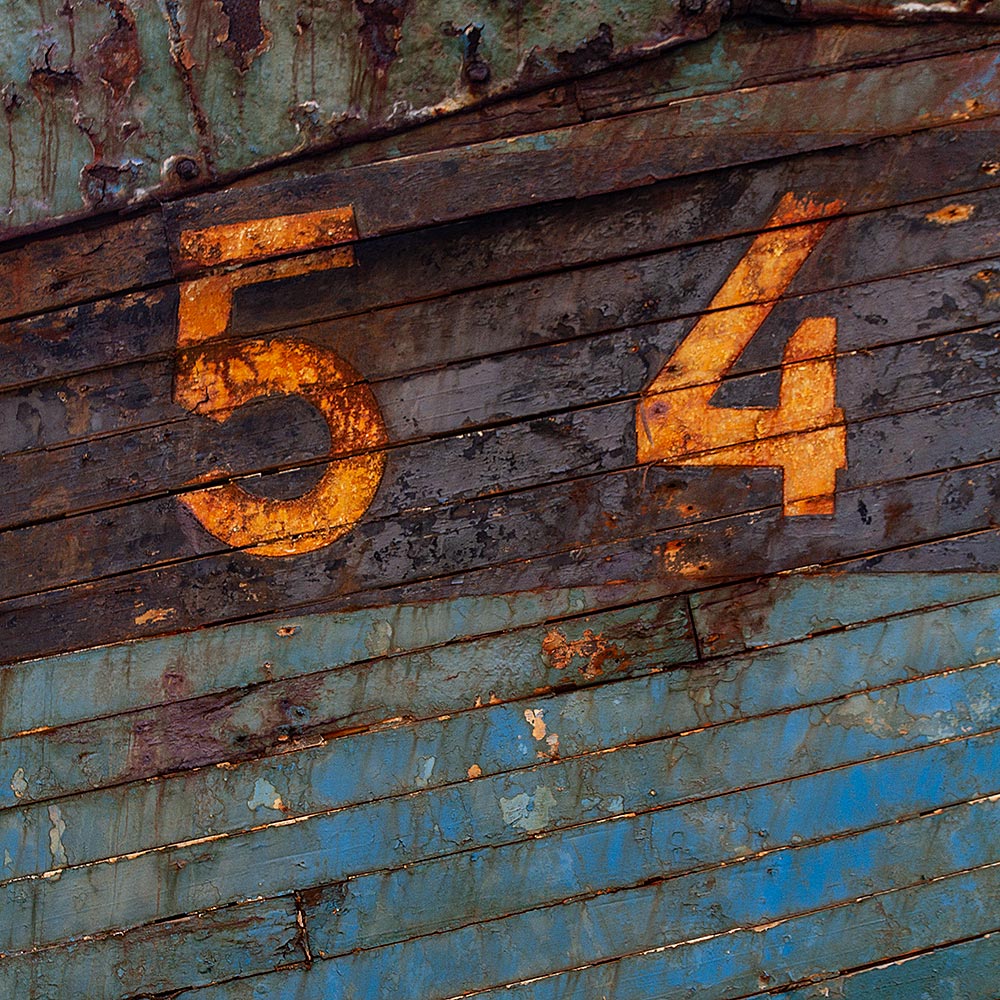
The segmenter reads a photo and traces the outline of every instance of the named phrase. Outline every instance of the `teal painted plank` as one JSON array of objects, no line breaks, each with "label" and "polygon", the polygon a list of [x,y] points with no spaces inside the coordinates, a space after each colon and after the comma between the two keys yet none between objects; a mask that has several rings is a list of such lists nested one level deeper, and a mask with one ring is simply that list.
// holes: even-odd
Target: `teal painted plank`
[{"label": "teal painted plank", "polygon": [[[468,596],[422,604],[398,604],[368,609],[246,623],[80,651],[0,668],[0,738],[40,727],[54,727],[117,714],[179,700],[352,665],[388,655],[406,653],[594,611],[621,597],[611,588],[578,588],[544,590],[497,596]],[[682,641],[682,603],[670,605],[677,627],[675,662],[692,658],[693,646]],[[435,686],[434,652],[424,655],[422,683]],[[475,656],[470,647],[461,647],[443,656]],[[484,687],[491,685],[491,678],[484,673],[478,681]],[[670,619],[671,610],[664,605],[659,612]],[[519,657],[512,647],[503,656]],[[499,641],[514,644],[516,636]],[[595,626],[581,621],[582,628]]]},{"label": "teal painted plank", "polygon": [[984,573],[863,573],[836,570],[824,572],[802,572],[698,593],[691,595],[692,616],[704,656],[732,655],[839,629],[926,608],[993,597],[999,592],[1000,576]]},{"label": "teal painted plank", "polygon": [[[786,992],[762,994],[754,1000],[902,1000],[996,1000],[999,994],[997,971],[1000,967],[1000,930],[980,938],[934,949],[925,953],[831,979]],[[964,897],[995,899],[995,889],[992,885],[977,884],[970,878],[960,878],[947,888],[959,890],[942,899],[921,899],[921,905],[930,913],[963,910]]]},{"label": "teal painted plank", "polygon": [[[920,673],[963,667],[1000,650],[1000,599],[949,608],[879,623],[841,635],[824,636],[796,646],[622,685],[620,695],[599,691],[488,710],[446,722],[373,734],[235,768],[203,770],[109,792],[62,800],[60,807],[74,833],[66,839],[67,862],[74,864],[240,828],[272,812],[262,805],[246,806],[272,787],[291,815],[309,814],[414,788],[418,777],[430,788],[462,777],[473,764],[488,774],[513,766],[501,734],[512,732],[526,738],[531,728],[522,719],[523,708],[542,709],[548,730],[560,735],[562,755],[627,741],[668,736],[687,730],[776,712],[862,690],[875,683],[890,684]],[[0,813],[0,838],[9,855],[9,876],[51,868],[48,807]],[[385,675],[374,674],[375,664],[366,664],[356,677],[338,674],[345,687],[331,689],[333,703],[344,716],[385,705],[389,693],[402,691],[416,707],[417,687],[403,689],[397,667],[410,674],[406,659],[386,661]],[[462,671],[466,647],[420,657],[412,675],[432,686],[433,678],[468,677],[479,683],[489,662],[508,675],[512,665],[535,657],[542,639],[521,653],[501,644],[502,657],[478,662],[474,672]],[[7,791],[24,808],[46,746],[44,733],[22,744],[22,765],[9,758]],[[77,743],[78,753],[94,746],[131,745],[132,731],[126,728],[84,728]],[[91,788],[102,764],[69,754],[67,766],[80,787]],[[473,695],[488,702],[491,690],[473,686]],[[67,787],[67,774],[42,777]],[[513,739],[506,745],[524,753],[525,743]],[[366,767],[344,766],[345,759],[366,761]],[[114,823],[93,821],[93,817],[118,817]],[[451,741],[449,732],[462,732],[461,740]],[[519,762],[533,763],[530,749]],[[546,742],[533,752],[552,752]],[[594,718],[602,720],[600,729],[589,726]],[[649,638],[656,649],[656,629]]]},{"label": "teal painted plank", "polygon": [[[826,704],[695,731],[676,738],[581,757],[312,816],[299,822],[280,820],[255,831],[119,859],[116,863],[64,869],[58,881],[35,877],[0,886],[0,950],[26,947],[30,937],[41,943],[122,925],[135,925],[229,901],[271,895],[477,847],[510,842],[551,829],[794,776],[974,732],[994,724],[1000,695],[1000,664],[992,663]],[[80,829],[66,820],[57,802],[48,818],[59,836],[49,842],[57,867],[74,839],[92,836],[93,817]],[[206,797],[181,804],[182,815],[225,809],[224,803]],[[669,719],[668,704],[639,700],[636,712]],[[156,816],[119,813],[120,821],[147,830]],[[393,763],[376,753],[368,766],[392,770]],[[450,750],[468,767],[467,746]],[[604,685],[600,693],[613,703],[616,685]],[[365,766],[347,755],[341,769]],[[273,786],[252,791],[267,802]],[[696,691],[666,697],[701,700]],[[43,830],[36,824],[34,852]],[[245,799],[235,804],[238,811],[251,806]]]},{"label": "teal painted plank", "polygon": [[[824,837],[847,826],[894,822],[910,813],[939,808],[994,787],[1000,763],[1000,737],[993,734],[840,769],[797,780],[638,817],[625,817],[491,851],[479,852],[302,893],[312,954],[324,957],[356,947],[368,948],[421,933],[444,930],[468,921],[553,902],[596,888],[617,888],[778,847]],[[9,985],[9,996],[22,996],[14,987],[24,983],[25,970],[42,961],[53,982],[63,982],[80,967],[81,956],[88,957],[89,1000],[102,999],[98,987],[120,963],[119,953],[130,956],[133,968],[160,939],[183,933],[183,922],[156,925],[99,943],[49,951],[0,962],[0,986]],[[193,920],[189,927],[205,931],[204,948],[222,959],[231,959],[232,941],[226,921],[220,931]],[[174,985],[195,985],[183,946],[177,960],[161,962],[160,981]],[[228,968],[216,964],[211,978],[224,979]]]},{"label": "teal painted plank", "polygon": [[[594,1000],[595,996],[624,1000],[728,1000],[754,993],[754,1000],[996,1000],[1000,934],[931,953],[884,968],[831,979],[791,992],[757,993],[763,986],[779,986],[789,979],[817,975],[947,942],[950,934],[975,934],[994,929],[1000,898],[1000,871],[996,865],[789,920],[773,927],[757,927],[662,952],[636,956],[531,983],[480,994],[483,1000]],[[313,995],[307,992],[294,995],[303,1000]]]},{"label": "teal painted plank", "polygon": [[[23,735],[0,742],[0,774],[12,775],[0,788],[0,806],[11,807],[50,797],[205,765],[279,753],[293,747],[292,739],[313,744],[351,730],[404,719],[424,719],[565,686],[585,686],[603,679],[659,670],[696,656],[684,604],[671,600],[634,606],[414,653],[368,660],[345,668],[244,688],[197,700],[183,698],[184,665],[174,667],[179,689],[177,700],[158,709]],[[390,616],[360,616],[373,623],[366,637],[370,651],[391,643]],[[306,664],[321,667],[307,643],[311,632],[330,642],[323,620],[304,623],[305,640],[298,647]],[[213,664],[220,637],[206,636],[201,654],[206,665]],[[271,624],[262,630],[266,640],[288,627]],[[284,670],[302,669],[303,660],[285,661]],[[537,610],[537,603],[529,598],[526,607]],[[258,668],[267,674],[267,661]]]},{"label": "teal painted plank", "polygon": [[[553,906],[318,963],[310,969],[262,976],[238,987],[219,986],[180,995],[201,1000],[275,996],[362,1000],[390,997],[444,997],[510,983],[640,951],[665,947],[746,927],[754,927],[850,901],[869,893],[913,884],[997,861],[994,829],[1000,815],[1000,801],[983,800],[904,823],[816,845],[774,853],[742,864],[677,878],[646,887]],[[968,900],[968,924],[985,931],[996,925],[995,887],[989,897]],[[517,873],[511,873],[511,893],[517,895]],[[713,963],[709,968],[713,985],[720,977]],[[936,924],[941,914],[929,911]]]},{"label": "teal painted plank", "polygon": [[295,902],[291,897],[223,908],[121,933],[73,942],[67,946],[0,957],[0,995],[13,1000],[107,1000],[165,992],[178,987],[259,973],[307,959]]},{"label": "teal painted plank", "polygon": [[994,733],[723,795],[577,827],[495,848],[481,848],[391,871],[361,876],[304,894],[312,951],[323,958],[383,945],[569,899],[632,886],[698,869],[739,862],[760,852],[812,842],[902,820],[990,793],[1000,787],[1000,738]]}]

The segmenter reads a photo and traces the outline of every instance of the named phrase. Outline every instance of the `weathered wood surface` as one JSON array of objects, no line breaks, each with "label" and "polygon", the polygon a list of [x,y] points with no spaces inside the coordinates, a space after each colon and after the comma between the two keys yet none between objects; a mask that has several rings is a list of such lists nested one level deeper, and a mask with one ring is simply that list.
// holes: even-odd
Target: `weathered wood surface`
[{"label": "weathered wood surface", "polygon": [[[1000,538],[997,534],[1000,154],[993,28],[772,27],[745,21],[672,55],[300,163],[128,218],[9,244],[0,254],[9,289],[0,316],[0,995],[36,1000],[453,997],[611,998],[994,998],[1000,870],[995,834],[1000,796]],[[825,429],[844,428],[830,514],[790,516],[782,497],[789,466],[688,463],[733,456],[715,443],[677,463],[643,460],[637,412],[703,386],[719,414],[780,412],[788,383],[820,363],[836,377]],[[238,484],[285,512],[345,459],[385,455],[373,502],[330,544],[279,557],[258,548],[327,538],[328,522],[300,532],[284,514],[247,542],[227,545],[195,502],[208,485]],[[386,438],[345,445],[309,385],[268,369],[271,345],[297,341],[341,357],[343,393],[370,388]],[[232,255],[219,265],[190,251],[190,231],[337,208],[351,226],[299,250],[284,230],[216,230],[193,241]],[[726,371],[681,364],[678,350],[708,315],[719,336],[752,322],[749,346]],[[807,227],[819,237],[787,283],[731,276],[770,273],[757,247],[781,257]],[[237,393],[247,370],[271,387],[220,422],[233,400],[209,393],[214,362]],[[819,355],[787,356],[800,328],[820,317],[836,324],[836,341]],[[189,310],[235,289],[231,323],[192,327]],[[746,452],[764,441],[763,424],[721,444]],[[672,389],[650,392],[670,366],[683,369]]]},{"label": "weathered wood surface", "polygon": [[948,20],[972,22],[958,30],[940,29],[939,37],[962,38],[967,48],[1000,19],[993,4],[889,3],[875,6],[847,0],[811,7],[748,1],[735,6],[718,2],[614,5],[600,0],[569,0],[502,11],[485,2],[457,8],[444,4],[415,9],[408,3],[311,4],[304,9],[275,0],[247,3],[230,0],[113,0],[104,4],[42,0],[32,5],[15,5],[6,13],[0,55],[7,143],[0,146],[0,186],[6,202],[4,230],[20,233],[65,218],[104,213],[229,179],[247,170],[375,134],[396,133],[416,124],[569,80],[712,35],[728,17],[758,13],[794,23],[834,17],[904,24]]}]

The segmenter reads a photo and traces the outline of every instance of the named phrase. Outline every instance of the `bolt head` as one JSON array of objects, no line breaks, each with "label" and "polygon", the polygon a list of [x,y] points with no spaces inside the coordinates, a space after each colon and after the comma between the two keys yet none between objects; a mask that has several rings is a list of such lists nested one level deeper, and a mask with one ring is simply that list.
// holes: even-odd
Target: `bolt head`
[{"label": "bolt head", "polygon": [[200,174],[200,167],[197,161],[190,157],[181,157],[176,162],[174,166],[174,170],[179,179],[183,181],[194,181]]}]

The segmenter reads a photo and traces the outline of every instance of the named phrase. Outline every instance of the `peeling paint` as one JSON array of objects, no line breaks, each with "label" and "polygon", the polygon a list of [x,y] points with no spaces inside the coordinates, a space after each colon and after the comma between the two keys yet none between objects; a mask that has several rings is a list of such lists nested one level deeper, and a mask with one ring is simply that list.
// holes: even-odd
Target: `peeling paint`
[{"label": "peeling paint", "polygon": [[552,629],[544,637],[541,648],[543,658],[548,665],[554,669],[562,671],[575,665],[583,677],[595,678],[603,674],[607,661],[615,661],[616,668],[620,669],[627,665],[628,657],[622,648],[608,641],[599,633],[595,634],[592,630],[586,629],[580,639],[570,641],[564,633],[557,629]]},{"label": "peeling paint", "polygon": [[547,786],[537,785],[532,795],[523,792],[508,798],[500,797],[499,802],[504,824],[532,833],[543,829],[549,822],[557,803],[551,789]]},{"label": "peeling paint", "polygon": [[28,784],[23,767],[18,767],[13,775],[10,784],[11,789],[16,798],[23,798],[28,789]]},{"label": "peeling paint", "polygon": [[135,625],[143,625],[159,623],[167,619],[176,614],[176,609],[172,608],[152,608],[140,614],[134,618]]},{"label": "peeling paint", "polygon": [[544,709],[539,709],[535,710],[525,709],[523,714],[526,721],[531,728],[533,738],[537,741],[543,740],[546,735],[546,725],[544,721]]},{"label": "peeling paint", "polygon": [[436,756],[421,757],[415,778],[415,785],[419,788],[426,788],[432,777],[436,763]]},{"label": "peeling paint", "polygon": [[281,812],[285,811],[286,807],[280,795],[271,783],[262,777],[256,780],[251,798],[247,802],[248,808],[252,811],[263,808]]},{"label": "peeling paint", "polygon": [[239,73],[246,74],[255,58],[268,49],[273,36],[262,20],[260,0],[219,0],[222,11],[228,22],[225,35],[220,35],[218,40],[229,55]]},{"label": "peeling paint", "polygon": [[48,814],[51,824],[49,839],[50,852],[54,869],[67,867],[68,861],[62,838],[66,831],[66,825],[63,819],[59,805],[52,804],[48,806]]},{"label": "peeling paint", "polygon": [[951,225],[967,221],[974,214],[975,206],[968,204],[956,204],[948,205],[926,215],[926,220],[941,225]]}]

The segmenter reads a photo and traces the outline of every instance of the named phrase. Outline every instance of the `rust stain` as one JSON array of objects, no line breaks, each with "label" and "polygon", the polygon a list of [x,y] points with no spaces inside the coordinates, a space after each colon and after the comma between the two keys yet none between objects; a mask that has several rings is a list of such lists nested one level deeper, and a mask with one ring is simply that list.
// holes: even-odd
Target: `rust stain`
[{"label": "rust stain", "polygon": [[134,618],[134,624],[141,625],[152,624],[162,622],[176,613],[176,609],[172,608],[152,608]]},{"label": "rust stain", "polygon": [[846,434],[843,411],[835,405],[836,320],[826,317],[804,319],[790,339],[784,353],[779,404],[776,408],[720,408],[710,404],[721,380],[741,354],[825,232],[831,215],[843,206],[838,202],[818,204],[788,193],[768,222],[768,231],[760,234],[710,303],[709,311],[699,320],[643,395],[635,417],[639,463],[663,461],[673,465],[778,467],[784,471],[783,502],[785,515],[833,514],[837,470],[846,467]]},{"label": "rust stain", "polygon": [[271,43],[272,35],[263,22],[260,7],[260,0],[217,0],[228,23],[225,35],[220,35],[217,39],[231,58],[238,72],[245,75],[256,57],[265,51]]},{"label": "rust stain", "polygon": [[975,206],[970,204],[950,204],[925,216],[926,220],[940,225],[950,225],[966,221],[974,214]]},{"label": "rust stain", "polygon": [[215,175],[214,156],[214,140],[210,123],[201,101],[195,79],[194,70],[198,64],[191,51],[191,36],[182,30],[179,0],[163,0],[163,11],[168,23],[170,56],[181,82],[193,120],[199,143],[199,151],[205,167],[211,177]]},{"label": "rust stain", "polygon": [[[102,112],[95,108],[88,114],[78,107],[75,119],[77,126],[87,137],[92,147],[93,159],[82,168],[80,179],[81,193],[87,205],[93,207],[109,200],[120,200],[129,195],[138,184],[143,164],[128,154],[128,142],[141,126],[128,116],[128,96],[142,69],[143,63],[135,14],[123,0],[104,0],[114,20],[114,27],[92,46],[85,63],[87,77],[99,79],[104,98]],[[99,89],[84,85],[84,95]]]},{"label": "rust stain", "polygon": [[404,21],[409,12],[412,0],[354,0],[354,5],[361,19],[358,32],[363,60],[355,69],[351,92],[351,104],[356,108],[368,106],[371,113],[378,114],[385,99],[387,76],[391,66],[398,56]]},{"label": "rust stain", "polygon": [[559,630],[551,629],[542,640],[541,649],[544,658],[548,665],[557,670],[566,670],[577,660],[583,661],[578,666],[580,674],[587,678],[596,678],[604,673],[604,665],[608,659],[619,661],[618,667],[626,666],[627,658],[625,652],[618,646],[608,642],[602,634],[586,629],[580,639],[571,641]]},{"label": "rust stain", "polygon": [[185,261],[208,267],[262,260],[290,253],[319,249],[356,241],[358,234],[353,208],[341,206],[307,213],[287,215],[185,231],[180,235],[179,252]]},{"label": "rust stain", "polygon": [[54,196],[60,156],[59,102],[67,96],[75,98],[80,84],[80,77],[70,64],[57,67],[52,65],[52,57],[56,47],[53,43],[45,51],[42,65],[34,66],[29,74],[28,85],[39,105],[39,145],[38,162],[39,184],[43,200],[49,200]]}]

